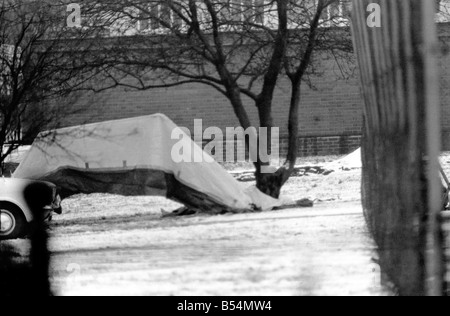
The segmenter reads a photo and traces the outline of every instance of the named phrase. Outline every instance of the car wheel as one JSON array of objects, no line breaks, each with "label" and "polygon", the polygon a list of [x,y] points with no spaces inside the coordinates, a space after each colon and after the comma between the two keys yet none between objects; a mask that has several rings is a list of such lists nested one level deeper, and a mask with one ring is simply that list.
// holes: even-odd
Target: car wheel
[{"label": "car wheel", "polygon": [[4,203],[0,203],[0,240],[11,239],[16,239],[25,236],[26,224],[26,220],[21,210],[17,207],[10,204]]}]

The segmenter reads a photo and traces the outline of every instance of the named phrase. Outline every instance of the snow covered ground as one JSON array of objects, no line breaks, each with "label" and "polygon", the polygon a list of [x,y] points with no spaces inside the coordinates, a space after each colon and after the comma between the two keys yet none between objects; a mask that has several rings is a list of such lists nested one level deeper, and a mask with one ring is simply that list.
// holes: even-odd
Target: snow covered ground
[{"label": "snow covered ground", "polygon": [[[178,218],[161,218],[161,210],[170,211],[180,207],[175,203],[159,197],[127,197],[99,194],[74,196],[63,203],[65,213],[61,216],[55,216],[50,226],[52,260],[51,273],[54,290],[56,295],[388,295],[393,294],[381,286],[379,268],[376,262],[376,248],[367,232],[360,203],[360,169],[337,171],[327,176],[310,174],[297,178],[292,178],[283,190],[283,195],[296,199],[309,198],[316,201],[315,207],[307,209],[291,209],[274,212],[217,216],[200,215]],[[23,256],[27,256],[27,241],[12,241]]]},{"label": "snow covered ground", "polygon": [[56,294],[65,295],[291,295],[387,295],[392,294],[381,286],[379,268],[375,262],[376,254],[375,247],[367,232],[359,202],[323,204],[311,209],[296,209],[263,213],[217,216],[197,216],[181,218],[160,219],[152,214],[145,214],[92,219],[77,224],[56,222],[51,228],[52,281]]},{"label": "snow covered ground", "polygon": [[[65,215],[56,216],[50,225],[52,260],[52,278],[55,294],[62,295],[293,295],[387,295],[391,293],[380,285],[379,269],[374,260],[376,256],[375,247],[367,232],[359,200],[359,170],[337,172],[327,176],[311,175],[291,179],[284,189],[283,194],[294,199],[310,198],[316,201],[316,207],[308,209],[293,209],[274,212],[234,215],[214,216],[203,215],[178,218],[161,218],[161,208],[168,212],[180,206],[163,198],[151,197],[125,197],[99,194],[75,196],[63,202]],[[26,241],[15,242],[26,250]]]},{"label": "snow covered ground", "polygon": [[[376,248],[367,231],[360,203],[360,186],[361,170],[352,168],[348,172],[337,168],[336,172],[326,175],[310,174],[290,180],[283,190],[283,195],[296,199],[309,198],[316,201],[315,207],[307,209],[291,209],[274,212],[217,216],[198,215],[179,218],[161,218],[161,210],[170,211],[180,207],[177,203],[158,197],[127,197],[99,194],[74,196],[63,203],[65,213],[61,216],[55,216],[50,226],[52,261],[51,271],[53,287],[56,295],[393,295],[390,291],[381,285],[381,278],[376,259]],[[336,157],[321,158],[300,162],[304,165],[329,165]],[[25,258],[28,251],[28,241],[13,241],[12,243]],[[450,154],[444,154],[441,159],[444,169],[450,176]],[[354,154],[342,160],[357,162]]]}]

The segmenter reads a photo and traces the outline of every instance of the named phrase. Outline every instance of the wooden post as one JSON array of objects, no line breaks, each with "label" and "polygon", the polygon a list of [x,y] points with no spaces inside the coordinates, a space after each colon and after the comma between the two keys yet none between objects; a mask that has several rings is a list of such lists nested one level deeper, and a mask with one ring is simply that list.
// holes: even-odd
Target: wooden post
[{"label": "wooden post", "polygon": [[[435,2],[427,0],[353,0],[353,40],[358,59],[364,100],[364,121],[362,150],[363,166],[363,177],[362,190],[364,211],[370,228],[379,247],[381,267],[397,286],[401,295],[442,295],[443,283],[441,262],[442,250],[439,243],[439,227],[436,219],[442,205],[439,179],[438,156],[440,152],[440,135],[438,75],[436,60],[437,35],[434,23]],[[367,12],[368,4],[378,4],[380,8],[381,27],[368,27],[367,17],[374,12]]]},{"label": "wooden post", "polygon": [[442,195],[442,184],[440,178],[441,167],[438,158],[441,152],[440,98],[440,88],[438,64],[437,62],[439,47],[436,25],[434,19],[437,5],[428,0],[422,3],[423,36],[425,91],[426,120],[427,144],[427,154],[429,158],[428,197],[427,254],[426,261],[426,294],[429,296],[441,296],[444,292],[445,268],[442,263],[445,255],[443,249],[444,246],[441,239],[440,214],[443,210]]}]

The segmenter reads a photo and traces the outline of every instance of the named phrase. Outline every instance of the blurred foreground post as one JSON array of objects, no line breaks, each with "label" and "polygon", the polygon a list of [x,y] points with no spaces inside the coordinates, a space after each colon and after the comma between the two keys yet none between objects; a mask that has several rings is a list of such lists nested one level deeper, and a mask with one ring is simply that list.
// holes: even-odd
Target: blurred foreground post
[{"label": "blurred foreground post", "polygon": [[52,295],[49,278],[49,253],[47,249],[47,233],[44,225],[40,225],[35,231],[31,239],[29,258],[24,258],[23,250],[18,248],[6,241],[0,241],[0,296],[5,297],[43,297]]},{"label": "blurred foreground post", "polygon": [[[427,0],[353,0],[353,38],[359,64],[363,94],[365,102],[362,152],[363,166],[363,178],[362,189],[364,210],[369,226],[380,249],[380,262],[382,269],[396,285],[400,295],[441,295],[443,291],[443,280],[442,249],[439,234],[438,215],[442,208],[442,194],[439,176],[438,157],[440,153],[439,80],[437,65],[437,36],[434,22],[435,12],[435,2]],[[368,4],[378,4],[380,8],[381,27],[373,23],[368,23],[368,18],[373,11],[368,12]]]},{"label": "blurred foreground post", "polygon": [[[48,193],[42,191],[42,186],[35,183],[29,185],[24,192],[24,197],[35,216],[35,221],[30,229],[30,249],[28,257],[24,254],[24,249],[18,249],[16,242],[0,241],[0,296],[5,297],[41,297],[52,296],[49,273],[50,254],[48,250],[48,237],[46,224],[44,221],[42,209],[47,204],[43,196],[48,196]],[[24,242],[20,242],[20,247],[24,247]]]}]

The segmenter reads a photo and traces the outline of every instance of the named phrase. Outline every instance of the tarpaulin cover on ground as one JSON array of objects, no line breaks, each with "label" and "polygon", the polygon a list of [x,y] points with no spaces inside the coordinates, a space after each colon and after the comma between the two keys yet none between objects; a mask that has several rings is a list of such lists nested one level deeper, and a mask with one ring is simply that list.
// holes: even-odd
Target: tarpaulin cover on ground
[{"label": "tarpaulin cover on ground", "polygon": [[[200,198],[206,197],[212,201],[231,209],[246,210],[255,208],[268,209],[281,205],[281,201],[270,198],[254,188],[249,192],[216,162],[206,162],[210,157],[187,136],[181,139],[171,139],[172,132],[177,126],[163,114],[153,115],[72,127],[57,130],[50,133],[42,133],[36,140],[13,175],[13,177],[51,181],[59,186],[66,197],[74,194],[99,192],[126,195],[160,195],[169,197],[178,196],[183,203],[182,191],[191,196],[200,194]],[[195,155],[202,157],[203,162],[174,162],[171,155],[173,146],[182,142],[191,148],[192,161]]]}]

